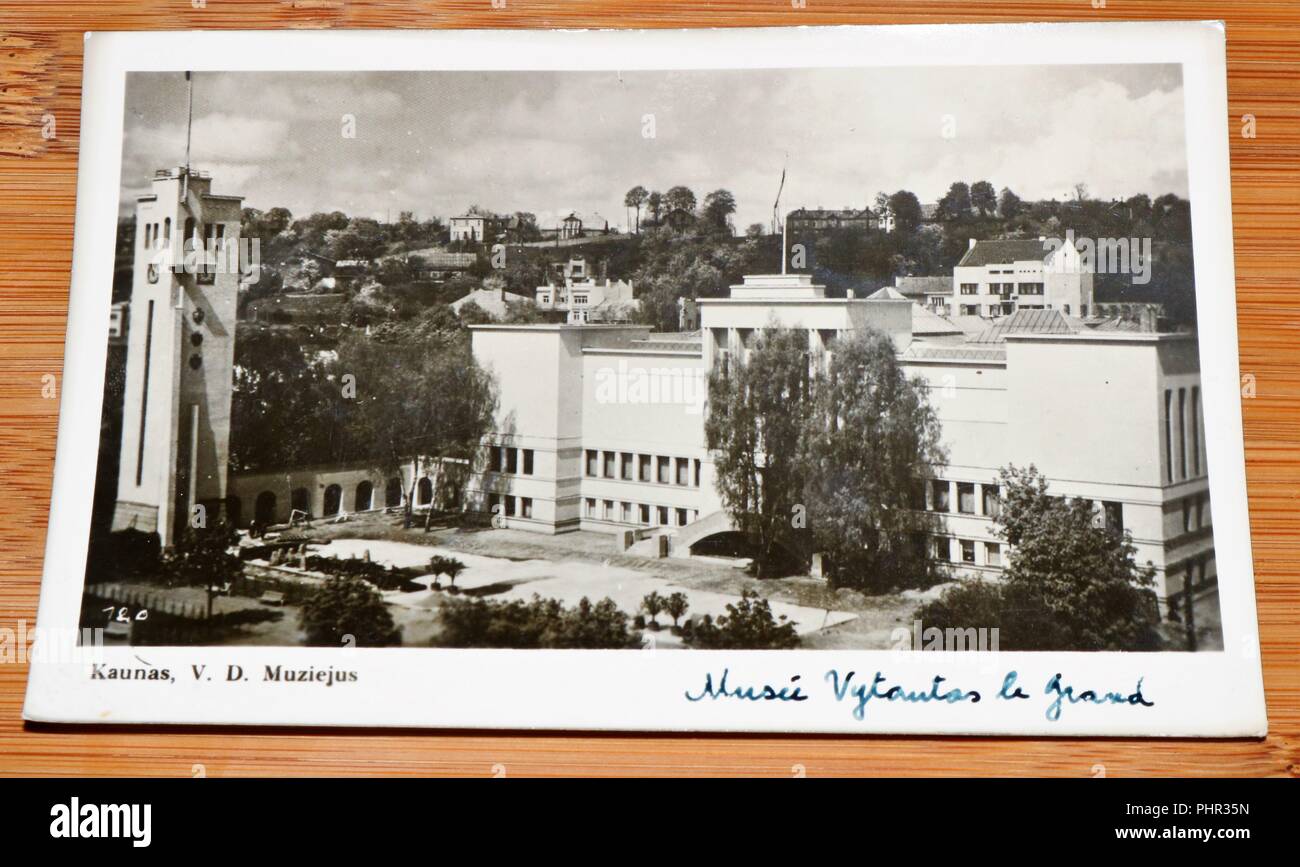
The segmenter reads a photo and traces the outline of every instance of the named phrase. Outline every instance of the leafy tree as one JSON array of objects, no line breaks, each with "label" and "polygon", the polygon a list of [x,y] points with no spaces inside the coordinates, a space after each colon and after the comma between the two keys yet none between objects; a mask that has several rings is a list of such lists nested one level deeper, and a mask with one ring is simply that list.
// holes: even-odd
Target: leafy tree
[{"label": "leafy tree", "polygon": [[[332,368],[340,383],[348,375],[355,395],[337,399],[340,427],[352,443],[359,459],[364,458],[385,475],[394,475],[407,460],[418,457],[435,469],[440,491],[463,491],[465,478],[478,454],[481,440],[492,428],[497,407],[494,377],[476,363],[467,340],[452,337],[435,346],[417,340],[410,343],[381,343],[355,333],[342,339]],[[406,509],[407,527],[411,520],[417,474],[412,474]]]},{"label": "leafy tree", "polygon": [[181,585],[202,587],[206,592],[207,616],[212,617],[215,597],[223,585],[242,575],[242,563],[239,557],[230,551],[235,539],[233,528],[223,522],[211,528],[189,527],[171,550],[164,554],[162,564],[164,573],[170,581]]},{"label": "leafy tree", "polygon": [[1151,219],[1153,210],[1151,198],[1145,194],[1138,194],[1127,199],[1125,202],[1128,208],[1130,222],[1148,221]]},{"label": "leafy tree", "polygon": [[646,202],[647,206],[653,225],[658,226],[661,220],[662,212],[665,206],[664,197],[659,191],[653,191],[648,194]]},{"label": "leafy tree", "polygon": [[998,203],[997,193],[990,182],[981,180],[971,185],[970,190],[970,199],[972,207],[978,211],[981,217],[996,214]]},{"label": "leafy tree", "polygon": [[923,214],[920,202],[913,192],[900,190],[889,197],[889,209],[894,218],[896,231],[905,234],[911,234],[921,223]]},{"label": "leafy tree", "polygon": [[625,207],[630,208],[634,208],[636,212],[636,220],[635,224],[637,234],[639,234],[640,228],[640,212],[642,207],[650,195],[643,186],[638,185],[631,188],[625,195]]},{"label": "leafy tree", "polygon": [[467,568],[463,562],[455,558],[446,558],[443,568],[443,574],[447,574],[451,586],[454,587],[456,578]]},{"label": "leafy tree", "polygon": [[707,194],[704,200],[702,208],[702,217],[707,226],[717,231],[730,233],[730,216],[735,213],[737,205],[732,193],[724,189],[718,189]]},{"label": "leafy tree", "polygon": [[1006,467],[999,476],[1005,491],[996,525],[998,535],[1012,547],[1001,585],[995,588],[956,587],[916,614],[928,625],[956,628],[999,625],[1000,648],[1018,650],[1135,651],[1156,649],[1159,645],[1153,566],[1138,566],[1130,533],[1103,525],[1091,501],[1066,499],[1049,494],[1047,481],[1032,465],[1026,469]]},{"label": "leafy tree", "polygon": [[[514,215],[515,225],[511,232],[516,243],[524,243],[537,241],[541,239],[541,231],[537,223],[536,215],[531,212],[517,211]],[[527,288],[531,289],[536,287],[535,283]]]},{"label": "leafy tree", "polygon": [[664,602],[664,610],[672,619],[674,628],[678,626],[680,618],[684,616],[689,608],[689,603],[687,595],[680,591],[674,591]]},{"label": "leafy tree", "polygon": [[773,617],[768,600],[751,590],[744,590],[739,602],[727,604],[727,614],[719,617],[715,623],[710,615],[705,615],[702,619],[683,628],[683,639],[688,646],[698,649],[791,649],[799,646],[800,640],[793,624],[783,614],[778,618]]},{"label": "leafy tree", "polygon": [[791,542],[791,509],[802,500],[803,477],[800,463],[801,425],[808,408],[808,372],[807,339],[805,331],[771,327],[760,332],[748,354],[740,348],[729,364],[726,359],[711,374],[709,384],[710,413],[705,426],[708,447],[713,450],[718,492],[723,504],[757,548],[754,563],[758,575],[764,578],[775,559],[778,544]]},{"label": "leafy tree", "polygon": [[306,633],[307,644],[311,646],[334,647],[352,646],[377,647],[399,644],[401,636],[380,593],[373,585],[358,577],[341,575],[327,578],[319,589],[305,600],[300,615],[300,624]]},{"label": "leafy tree", "polygon": [[658,626],[656,619],[658,613],[664,610],[667,600],[656,591],[652,591],[644,597],[641,604],[643,609],[649,614],[649,628],[657,630]]},{"label": "leafy tree", "polygon": [[669,210],[679,210],[693,214],[696,206],[696,198],[694,193],[687,187],[679,185],[669,189],[664,197],[664,202]]},{"label": "leafy tree", "polygon": [[1009,220],[1014,218],[1020,214],[1023,208],[1022,200],[1009,188],[1004,187],[1001,192],[998,207],[1000,216]]},{"label": "leafy tree", "polygon": [[383,251],[386,245],[386,234],[383,228],[376,220],[369,218],[354,218],[348,223],[347,228],[327,231],[325,239],[333,259],[372,259],[378,257]]},{"label": "leafy tree", "polygon": [[450,583],[453,588],[456,577],[467,568],[463,562],[455,558],[439,555],[435,555],[431,558],[428,566],[430,573],[436,577],[444,575],[448,576]]},{"label": "leafy tree", "polygon": [[803,451],[807,484],[804,500],[814,549],[829,554],[827,565],[831,584],[878,592],[933,584],[932,566],[921,541],[934,529],[926,512],[915,510],[917,486],[945,461],[938,418],[928,400],[927,388],[920,379],[909,380],[899,363],[892,339],[880,332],[866,328],[836,342],[828,371],[814,382],[812,404],[800,413],[807,418]]},{"label": "leafy tree", "polygon": [[338,393],[330,384],[322,367],[308,361],[298,339],[283,332],[261,329],[242,330],[236,343],[233,381],[230,459],[232,469],[255,470],[323,462],[341,457],[344,445],[330,419],[330,410]]},{"label": "leafy tree", "polygon": [[958,181],[952,184],[947,192],[938,203],[940,215],[947,220],[960,219],[969,216],[971,209],[971,200],[970,189],[966,183]]}]

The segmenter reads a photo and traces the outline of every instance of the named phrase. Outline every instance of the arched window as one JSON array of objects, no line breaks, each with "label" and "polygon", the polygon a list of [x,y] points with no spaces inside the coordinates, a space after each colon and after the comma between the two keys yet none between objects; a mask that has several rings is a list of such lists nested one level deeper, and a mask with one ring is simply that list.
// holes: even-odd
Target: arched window
[{"label": "arched window", "polygon": [[401,506],[403,499],[402,481],[399,477],[389,478],[386,484],[385,493],[385,501],[386,507],[391,508]]},{"label": "arched window", "polygon": [[254,520],[259,524],[266,525],[272,523],[275,517],[276,497],[274,493],[270,491],[262,491],[257,497],[255,503],[255,513]]},{"label": "arched window", "polygon": [[164,244],[169,244],[171,239],[171,218],[167,217],[164,221],[163,226],[163,240]]},{"label": "arched window", "polygon": [[291,494],[291,509],[301,512],[309,516],[311,512],[309,491],[305,488],[295,488]]},{"label": "arched window", "polygon": [[369,481],[362,481],[356,487],[354,497],[354,511],[366,511],[372,509],[373,489],[373,484]]},{"label": "arched window", "polygon": [[431,480],[427,477],[422,477],[418,483],[417,504],[423,506],[431,504],[433,495],[433,486]]},{"label": "arched window", "polygon": [[340,485],[336,484],[331,484],[326,488],[324,493],[323,514],[326,516],[336,515],[340,510],[342,502],[342,489]]}]

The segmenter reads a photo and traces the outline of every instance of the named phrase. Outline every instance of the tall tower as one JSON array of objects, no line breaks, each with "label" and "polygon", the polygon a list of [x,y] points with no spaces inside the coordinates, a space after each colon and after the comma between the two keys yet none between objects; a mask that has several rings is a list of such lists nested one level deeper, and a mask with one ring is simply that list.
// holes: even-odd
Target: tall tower
[{"label": "tall tower", "polygon": [[242,197],[212,195],[209,175],[184,167],[156,171],[151,193],[138,198],[118,489],[112,528],[158,532],[164,547],[172,546],[197,514],[208,527],[223,517],[226,497],[237,298],[240,281],[239,240]]}]

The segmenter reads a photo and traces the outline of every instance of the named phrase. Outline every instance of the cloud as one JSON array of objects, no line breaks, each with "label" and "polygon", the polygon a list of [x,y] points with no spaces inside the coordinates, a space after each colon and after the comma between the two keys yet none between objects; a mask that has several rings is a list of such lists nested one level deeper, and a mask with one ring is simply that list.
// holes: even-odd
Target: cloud
[{"label": "cloud", "polygon": [[[298,213],[333,209],[381,216],[401,210],[445,218],[473,204],[504,211],[530,210],[546,221],[574,209],[623,222],[623,193],[636,183],[662,191],[676,184],[689,185],[699,198],[719,186],[731,190],[739,203],[734,223],[768,222],[782,166],[790,166],[783,206],[865,207],[879,191],[913,190],[923,201],[936,201],[953,181],[988,180],[1028,198],[1062,197],[1079,181],[1100,197],[1187,191],[1182,93],[1176,66],[1102,66],[594,72],[203,73],[195,82],[194,164],[214,170],[214,186],[262,208],[283,205]],[[178,74],[133,73],[129,81],[122,185],[135,190],[154,168],[178,164],[184,149],[185,82]],[[356,116],[356,139],[341,136],[341,115]],[[957,126],[954,138],[942,135],[949,119]]]}]

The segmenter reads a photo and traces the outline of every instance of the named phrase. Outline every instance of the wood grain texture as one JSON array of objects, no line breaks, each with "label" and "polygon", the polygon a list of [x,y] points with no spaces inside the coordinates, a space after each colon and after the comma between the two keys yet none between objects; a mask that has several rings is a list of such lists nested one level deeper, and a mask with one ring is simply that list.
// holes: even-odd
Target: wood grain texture
[{"label": "wood grain texture", "polygon": [[[87,30],[278,28],[672,27],[1156,19],[1222,19],[1227,21],[1233,208],[1242,371],[1255,376],[1256,397],[1243,401],[1253,543],[1271,734],[1263,740],[1198,741],[624,735],[270,730],[82,729],[23,726],[20,713],[27,673],[24,665],[0,664],[0,774],[194,776],[259,775],[489,775],[498,764],[510,775],[792,775],[799,765],[810,775],[1096,775],[1097,764],[1109,775],[1300,776],[1300,322],[1300,6],[1291,0],[1193,2],[1108,0],[1105,9],[1093,9],[1089,0],[978,3],[925,0],[850,3],[809,0],[803,10],[784,0],[697,2],[682,0],[511,0],[499,11],[488,0],[425,2],[338,0],[210,0],[199,10],[188,0],[0,0],[0,477],[5,495],[0,516],[0,627],[34,621],[49,504],[58,404],[42,397],[42,376],[61,373],[72,240],[83,34]],[[1244,113],[1256,115],[1259,136],[1249,140],[1234,134]],[[55,118],[56,136],[43,140],[40,127],[47,112]]]}]

